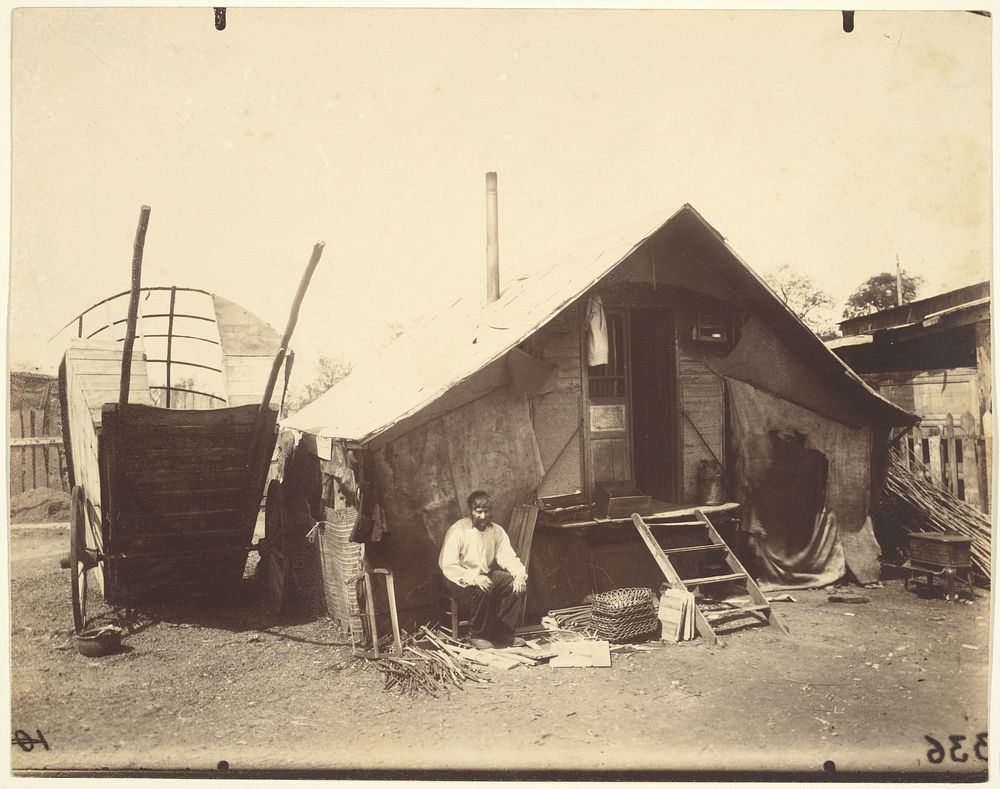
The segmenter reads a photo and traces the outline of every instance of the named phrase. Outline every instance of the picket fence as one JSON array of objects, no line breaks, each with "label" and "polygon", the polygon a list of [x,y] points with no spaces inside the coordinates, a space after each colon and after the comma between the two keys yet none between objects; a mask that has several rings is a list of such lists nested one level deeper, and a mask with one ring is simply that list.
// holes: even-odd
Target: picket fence
[{"label": "picket fence", "polygon": [[983,512],[989,512],[992,471],[992,437],[984,434],[979,428],[979,421],[966,411],[957,421],[951,413],[947,414],[943,427],[915,427],[901,440],[899,456],[904,466],[936,485],[945,489],[961,500]]},{"label": "picket fence", "polygon": [[62,435],[52,435],[58,431],[58,426],[51,418],[51,411],[33,408],[10,411],[10,496],[38,488],[53,488],[59,490],[68,490],[68,477]]}]

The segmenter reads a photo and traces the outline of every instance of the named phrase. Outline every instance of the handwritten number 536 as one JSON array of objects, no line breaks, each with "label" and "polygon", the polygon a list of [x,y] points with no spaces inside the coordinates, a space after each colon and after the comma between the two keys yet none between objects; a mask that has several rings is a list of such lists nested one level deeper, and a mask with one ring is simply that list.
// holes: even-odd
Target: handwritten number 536
[{"label": "handwritten number 536", "polygon": [[[924,738],[931,747],[927,753],[928,761],[932,764],[941,764],[945,759],[946,755],[950,757],[951,761],[961,763],[968,761],[969,754],[963,750],[964,742],[968,737],[961,735],[949,735],[950,748],[946,750],[943,744],[927,734]],[[973,748],[973,752],[977,759],[984,761],[988,760],[987,747],[987,733],[978,733]]]}]

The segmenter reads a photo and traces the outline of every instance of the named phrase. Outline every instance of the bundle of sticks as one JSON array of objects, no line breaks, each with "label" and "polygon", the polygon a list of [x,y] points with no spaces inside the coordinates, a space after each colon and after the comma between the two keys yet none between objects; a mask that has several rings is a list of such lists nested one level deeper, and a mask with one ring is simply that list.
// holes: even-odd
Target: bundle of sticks
[{"label": "bundle of sticks", "polygon": [[909,532],[933,531],[959,534],[971,538],[971,558],[974,575],[981,581],[990,581],[991,523],[988,516],[959,499],[951,493],[927,480],[919,463],[912,470],[908,469],[894,456],[888,466],[883,501],[883,510],[894,526]]},{"label": "bundle of sticks", "polygon": [[421,627],[419,634],[407,637],[403,642],[403,654],[382,653],[376,658],[371,653],[357,652],[356,658],[369,661],[384,675],[384,690],[396,689],[400,692],[409,694],[426,693],[435,697],[448,692],[453,688],[462,688],[466,682],[483,682],[488,681],[472,661],[464,658],[448,637],[441,633],[436,633],[426,627]]}]

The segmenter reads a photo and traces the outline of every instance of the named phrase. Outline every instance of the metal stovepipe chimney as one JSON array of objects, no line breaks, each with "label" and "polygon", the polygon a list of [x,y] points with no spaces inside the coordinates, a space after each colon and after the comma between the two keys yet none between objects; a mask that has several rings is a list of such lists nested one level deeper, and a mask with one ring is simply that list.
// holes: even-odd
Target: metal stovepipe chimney
[{"label": "metal stovepipe chimney", "polygon": [[486,172],[487,238],[487,303],[495,302],[499,297],[500,291],[499,253],[498,240],[498,209],[497,176],[496,172]]}]

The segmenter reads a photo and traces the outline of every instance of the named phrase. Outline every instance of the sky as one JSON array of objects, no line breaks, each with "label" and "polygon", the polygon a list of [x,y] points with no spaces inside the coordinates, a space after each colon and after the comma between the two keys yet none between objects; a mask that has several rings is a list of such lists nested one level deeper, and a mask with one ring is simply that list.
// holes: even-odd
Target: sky
[{"label": "sky", "polygon": [[230,8],[221,33],[207,8],[19,8],[12,17],[12,184],[8,362],[54,373],[66,341],[47,342],[73,316],[105,296],[127,289],[135,226],[143,203],[151,206],[142,284],[200,287],[238,302],[281,330],[314,241],[327,242],[296,327],[293,387],[308,383],[320,353],[357,360],[385,345],[388,324],[405,325],[463,291],[485,287],[485,171],[499,172],[500,262],[530,260],[593,233],[657,213],[664,221],[684,203],[691,203],[756,271],[764,273],[786,264],[809,275],[841,305],[862,280],[896,265],[924,278],[922,297],[989,278],[992,250],[991,19],[959,11],[857,11],[854,32],[844,33],[839,11],[769,11]]}]

